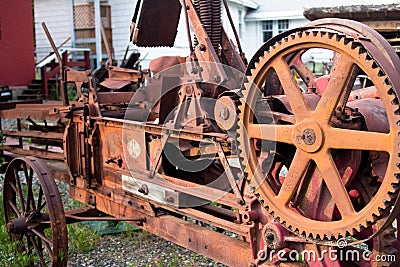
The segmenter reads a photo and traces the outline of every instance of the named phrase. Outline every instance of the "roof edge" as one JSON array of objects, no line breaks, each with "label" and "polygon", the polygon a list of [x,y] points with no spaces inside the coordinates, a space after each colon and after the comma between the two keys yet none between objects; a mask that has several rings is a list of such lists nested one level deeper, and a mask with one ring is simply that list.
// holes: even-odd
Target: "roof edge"
[{"label": "roof edge", "polygon": [[255,10],[259,8],[260,6],[261,5],[256,2],[257,1],[251,0],[228,0],[228,2],[236,3],[237,4],[242,5],[251,9],[254,9]]}]

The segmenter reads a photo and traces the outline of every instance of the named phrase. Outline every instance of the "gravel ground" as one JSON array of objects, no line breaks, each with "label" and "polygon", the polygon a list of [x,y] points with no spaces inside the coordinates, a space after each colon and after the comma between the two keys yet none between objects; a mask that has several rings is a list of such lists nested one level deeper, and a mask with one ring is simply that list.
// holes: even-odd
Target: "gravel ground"
[{"label": "gravel ground", "polygon": [[[69,254],[68,267],[163,267],[172,267],[177,266],[181,267],[192,266],[210,266],[221,267],[225,266],[211,259],[193,252],[163,239],[141,230],[125,232],[121,234],[105,235],[94,241],[97,244],[89,252],[83,253],[79,253],[74,250]],[[68,196],[68,186],[64,184],[57,182],[60,193],[64,203],[64,207],[73,206],[78,202],[71,200]],[[0,174],[0,192],[2,189],[4,174]]]},{"label": "gravel ground", "polygon": [[170,266],[225,266],[205,257],[194,253],[186,249],[171,243],[153,235],[146,233],[140,232],[131,239],[120,235],[108,235],[102,237],[99,245],[89,253],[81,254],[72,253],[69,258],[69,262],[68,266],[105,267],[117,266],[121,267]]}]

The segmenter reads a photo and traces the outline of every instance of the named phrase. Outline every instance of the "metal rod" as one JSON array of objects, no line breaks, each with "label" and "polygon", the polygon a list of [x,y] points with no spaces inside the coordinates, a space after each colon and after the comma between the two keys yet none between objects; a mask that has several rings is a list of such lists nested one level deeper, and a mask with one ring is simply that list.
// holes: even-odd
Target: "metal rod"
[{"label": "metal rod", "polygon": [[144,222],[146,219],[144,217],[138,218],[126,218],[104,217],[84,217],[68,214],[66,214],[65,217],[71,219],[81,221],[133,221]]},{"label": "metal rod", "polygon": [[108,57],[108,65],[111,65],[112,67],[112,56],[110,46],[108,41],[107,38],[103,23],[100,23],[100,27],[102,35],[103,41],[105,45],[106,50]]},{"label": "metal rod", "polygon": [[194,51],[191,35],[190,30],[189,20],[188,13],[188,9],[187,11],[188,6],[186,4],[185,0],[184,0],[181,2],[184,10],[185,15],[185,19],[187,35],[189,44],[190,52],[193,53]]},{"label": "metal rod", "polygon": [[239,36],[233,21],[230,11],[227,1],[228,0],[223,0],[224,6],[232,29],[235,37],[238,48],[240,54],[243,54],[243,51],[241,45]]},{"label": "metal rod", "polygon": [[62,59],[51,35],[45,23],[46,22],[42,22],[42,26],[53,50],[57,58],[59,65],[60,85],[60,89],[62,93],[62,97],[63,105],[65,106],[69,105],[69,103],[66,92],[63,90],[65,90],[63,80],[63,65]]},{"label": "metal rod", "polygon": [[95,29],[96,49],[96,68],[98,68],[101,66],[102,56],[102,52],[101,33],[101,17],[100,0],[94,0],[95,20]]}]

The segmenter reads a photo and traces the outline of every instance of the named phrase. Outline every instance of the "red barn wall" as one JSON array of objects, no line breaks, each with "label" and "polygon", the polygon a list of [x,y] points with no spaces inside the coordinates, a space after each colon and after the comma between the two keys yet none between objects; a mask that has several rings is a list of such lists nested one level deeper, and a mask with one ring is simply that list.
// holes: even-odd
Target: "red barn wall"
[{"label": "red barn wall", "polygon": [[32,12],[32,1],[28,0],[0,0],[0,85],[20,86],[29,84],[33,79],[35,74],[34,70],[35,66],[34,57],[34,38]]}]

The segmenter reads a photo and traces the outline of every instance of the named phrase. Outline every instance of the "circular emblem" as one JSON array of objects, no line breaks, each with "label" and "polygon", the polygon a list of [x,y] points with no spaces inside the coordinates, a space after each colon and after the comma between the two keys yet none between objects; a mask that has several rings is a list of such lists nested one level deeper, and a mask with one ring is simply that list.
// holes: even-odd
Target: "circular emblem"
[{"label": "circular emblem", "polygon": [[135,159],[139,157],[141,153],[141,148],[139,144],[135,139],[131,139],[128,143],[127,145],[127,149],[130,155]]}]

